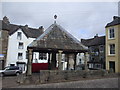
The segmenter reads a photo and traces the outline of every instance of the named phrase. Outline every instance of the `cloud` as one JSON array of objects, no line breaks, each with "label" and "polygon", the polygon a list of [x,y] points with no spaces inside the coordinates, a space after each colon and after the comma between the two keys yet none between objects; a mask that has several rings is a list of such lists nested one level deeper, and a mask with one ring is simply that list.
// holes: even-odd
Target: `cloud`
[{"label": "cloud", "polygon": [[41,2],[22,2],[24,3],[18,2],[13,2],[7,3],[9,2],[4,2],[3,4],[2,2],[3,13],[2,17],[6,15],[7,16],[9,17],[11,23],[19,24],[23,25],[27,24],[32,27],[36,27],[37,28],[42,25],[46,28],[50,26],[54,21],[53,17],[55,13],[56,14],[58,15],[57,23],[59,24],[68,31],[72,34],[77,38],[79,39],[82,38],[88,38],[92,37],[96,34],[103,35],[105,34],[105,26],[108,22],[112,21],[112,17],[115,15],[118,15],[118,3],[116,2],[101,2],[103,3],[97,2],[75,2],[69,3],[71,2],[66,2],[62,3],[58,2],[45,2],[47,3]]}]

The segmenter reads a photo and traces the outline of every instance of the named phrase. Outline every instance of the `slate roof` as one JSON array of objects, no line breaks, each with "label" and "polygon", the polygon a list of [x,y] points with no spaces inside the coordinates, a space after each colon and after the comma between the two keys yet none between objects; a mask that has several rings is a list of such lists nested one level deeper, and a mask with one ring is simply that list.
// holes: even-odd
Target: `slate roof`
[{"label": "slate roof", "polygon": [[27,47],[30,48],[40,48],[44,49],[42,48],[47,49],[55,49],[59,50],[57,49],[64,50],[82,50],[80,51],[85,50],[83,51],[87,50],[87,46],[86,48],[83,44],[79,43],[81,42],[79,41],[68,32],[59,25],[55,23],[53,24],[52,24],[49,28],[45,30],[45,32],[34,41]]},{"label": "slate roof", "polygon": [[87,39],[81,39],[81,43],[85,45],[86,46],[94,46],[101,45],[105,45],[105,36],[99,36],[101,37],[97,36],[93,37],[95,38]]},{"label": "slate roof", "polygon": [[113,19],[113,21],[107,24],[106,27],[106,28],[112,26],[120,24],[120,17],[116,16],[114,16]]},{"label": "slate roof", "polygon": [[10,24],[4,23],[1,19],[0,21],[0,29],[3,30],[8,30],[9,31],[9,35],[11,35],[15,33],[18,29],[21,29],[27,37],[34,38],[36,38],[40,36],[43,32],[41,29],[30,28],[30,27],[27,28],[24,26],[12,24]]}]

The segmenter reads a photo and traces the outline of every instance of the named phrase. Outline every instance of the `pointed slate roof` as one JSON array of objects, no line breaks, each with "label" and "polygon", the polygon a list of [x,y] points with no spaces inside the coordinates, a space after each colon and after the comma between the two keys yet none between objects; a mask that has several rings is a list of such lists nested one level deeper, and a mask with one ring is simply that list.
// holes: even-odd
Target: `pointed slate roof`
[{"label": "pointed slate roof", "polygon": [[55,23],[53,24],[47,29],[46,29],[44,33],[40,36],[27,47],[30,48],[36,48],[53,49],[68,50],[87,50],[87,46],[86,48],[83,44],[79,43],[81,42],[79,41],[68,32],[59,25]]},{"label": "pointed slate roof", "polygon": [[105,45],[105,36],[99,36],[101,37],[97,36],[94,36],[94,38],[86,39],[81,39],[81,43],[86,46],[94,46],[101,45]]},{"label": "pointed slate roof", "polygon": [[116,16],[114,16],[113,19],[113,21],[109,23],[105,26],[106,28],[111,26],[118,25],[120,24],[120,17]]},{"label": "pointed slate roof", "polygon": [[42,29],[39,28],[39,29],[32,28],[28,27],[27,28],[24,26],[12,24],[8,23],[10,24],[5,23],[3,20],[0,20],[0,29],[2,30],[6,30],[10,33],[8,34],[11,35],[15,33],[18,29],[21,29],[24,33],[26,36],[26,37],[35,38],[39,37],[43,32]]}]

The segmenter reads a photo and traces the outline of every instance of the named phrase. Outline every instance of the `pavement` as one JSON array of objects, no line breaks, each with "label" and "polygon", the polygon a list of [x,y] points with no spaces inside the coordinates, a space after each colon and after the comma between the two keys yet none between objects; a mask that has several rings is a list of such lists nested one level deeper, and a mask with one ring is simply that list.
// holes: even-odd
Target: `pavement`
[{"label": "pavement", "polygon": [[46,84],[32,85],[25,85],[15,86],[12,88],[118,88],[118,78],[104,78],[102,79],[98,79],[90,80],[76,81],[67,82],[55,83]]}]

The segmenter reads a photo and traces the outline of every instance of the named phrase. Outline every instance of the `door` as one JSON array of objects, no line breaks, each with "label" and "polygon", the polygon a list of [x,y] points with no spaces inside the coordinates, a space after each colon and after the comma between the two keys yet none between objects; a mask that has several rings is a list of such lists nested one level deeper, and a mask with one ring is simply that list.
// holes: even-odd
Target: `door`
[{"label": "door", "polygon": [[115,71],[115,62],[114,61],[110,61],[109,64],[109,70],[113,69],[114,73]]}]

